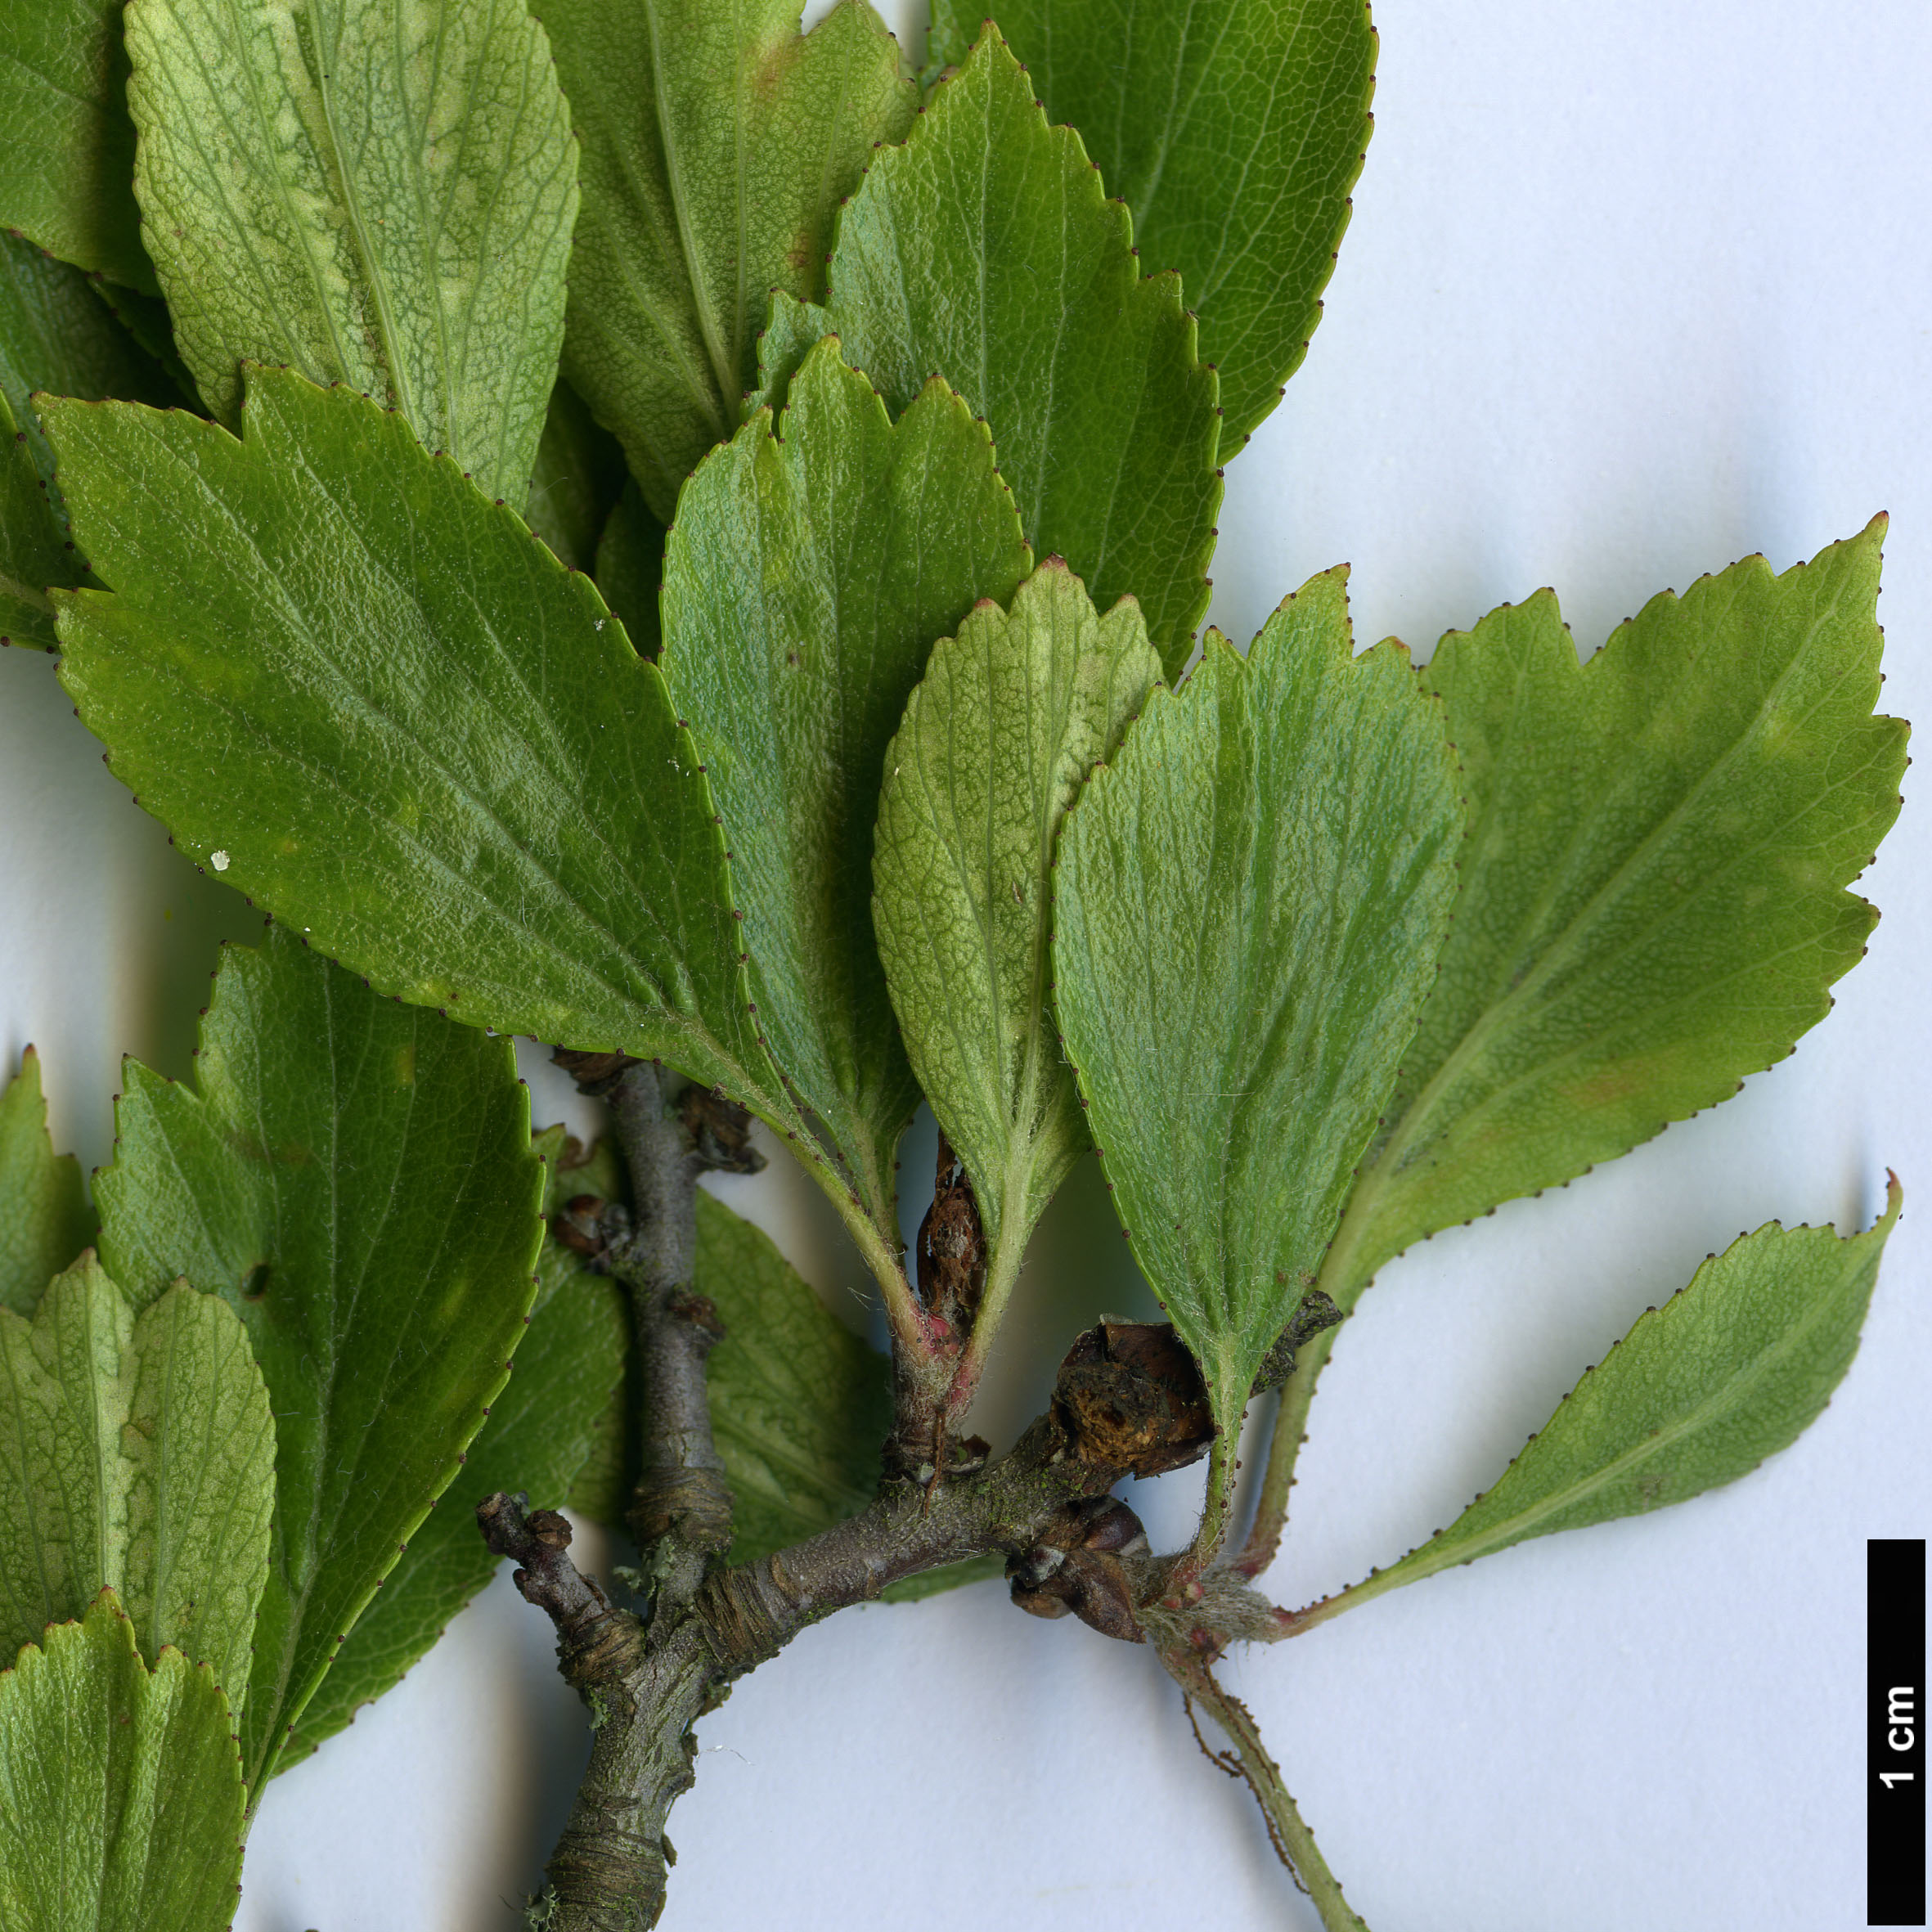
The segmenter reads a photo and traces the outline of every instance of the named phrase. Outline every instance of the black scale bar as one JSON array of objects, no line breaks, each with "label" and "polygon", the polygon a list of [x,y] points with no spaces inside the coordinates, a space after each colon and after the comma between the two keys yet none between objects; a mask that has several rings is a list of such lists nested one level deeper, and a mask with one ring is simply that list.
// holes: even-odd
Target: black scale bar
[{"label": "black scale bar", "polygon": [[1867,1540],[1867,1927],[1923,1928],[1926,1925],[1925,1790],[1925,1540],[1921,1539]]}]

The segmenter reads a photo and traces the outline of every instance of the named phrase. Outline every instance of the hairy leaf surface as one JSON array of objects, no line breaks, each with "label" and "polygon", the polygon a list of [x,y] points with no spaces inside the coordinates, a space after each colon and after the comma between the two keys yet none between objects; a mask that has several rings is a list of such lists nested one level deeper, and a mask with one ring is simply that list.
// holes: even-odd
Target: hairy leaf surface
[{"label": "hairy leaf surface", "polygon": [[105,1258],[138,1303],[178,1276],[226,1296],[245,1322],[276,1415],[276,1498],[270,1574],[258,1624],[242,1743],[252,1790],[258,1786],[343,1640],[439,1494],[501,1386],[532,1297],[542,1168],[529,1151],[528,1106],[509,1043],[382,999],[277,927],[261,950],[228,948],[200,1036],[197,1092],[128,1063],[116,1162],[99,1178]]},{"label": "hairy leaf surface", "polygon": [[47,1128],[38,1054],[30,1045],[23,1053],[20,1072],[0,1094],[0,1306],[30,1315],[52,1276],[71,1264],[94,1237],[96,1225],[78,1162],[72,1155],[55,1155]]},{"label": "hairy leaf surface", "polygon": [[56,645],[49,586],[71,586],[88,581],[85,568],[67,538],[65,512],[39,415],[29,399],[37,391],[83,398],[124,397],[160,404],[177,401],[173,387],[108,312],[79,271],[16,237],[0,232],[0,640],[52,650]]},{"label": "hairy leaf surface", "polygon": [[135,0],[128,10],[129,105],[140,133],[137,181],[145,229],[184,356],[215,414],[232,426],[241,412],[243,361],[290,366],[321,383],[340,382],[402,411],[429,447],[449,452],[487,496],[523,504],[561,347],[565,276],[577,203],[576,150],[546,37],[521,0],[309,0],[305,6],[249,7],[241,0]]},{"label": "hairy leaf surface", "polygon": [[[1269,411],[1305,353],[1316,322],[1368,137],[1376,37],[1361,0],[1003,0],[997,18],[1050,119],[1073,126],[1111,192],[1126,202],[1143,266],[1179,272],[1185,303],[1199,317],[1200,355],[1219,372],[1222,460],[1230,456]],[[984,0],[934,0],[931,49],[934,63],[962,63],[981,28]]]},{"label": "hairy leaf surface", "polygon": [[240,1322],[220,1299],[178,1284],[137,1315],[91,1255],[52,1283],[33,1321],[0,1310],[0,1492],[9,1498],[0,1526],[0,1656],[39,1638],[48,1624],[81,1616],[103,1587],[114,1588],[133,1620],[142,1652],[152,1662],[166,1644],[209,1666],[237,1705],[248,1683],[250,1639],[268,1565],[276,1439],[266,1390]]},{"label": "hairy leaf surface", "polygon": [[1110,756],[1161,678],[1137,604],[1126,599],[1100,618],[1077,577],[1051,559],[1020,587],[1009,613],[987,602],[935,649],[887,756],[874,863],[875,927],[889,986],[918,1083],[972,1179],[995,1278],[1017,1268],[1028,1233],[1089,1141],[1071,1069],[1065,1064],[1049,1009],[1051,865],[1060,826],[1077,789],[1097,762]]},{"label": "hairy leaf surface", "polygon": [[1871,1230],[1843,1240],[1829,1227],[1790,1229],[1772,1222],[1705,1262],[1686,1289],[1643,1316],[1599,1366],[1591,1368],[1500,1478],[1444,1532],[1316,1611],[1309,1621],[1534,1537],[1658,1509],[1736,1480],[1797,1440],[1824,1408],[1853,1360],[1885,1242],[1903,1201],[1894,1178],[1885,1215]]},{"label": "hairy leaf surface", "polygon": [[155,287],[153,269],[142,247],[133,181],[137,141],[126,104],[128,62],[124,46],[121,0],[7,0],[0,7],[0,228],[15,228],[63,261],[151,293]]},{"label": "hairy leaf surface", "polygon": [[1830,1007],[1827,988],[1859,958],[1876,913],[1844,889],[1868,861],[1897,811],[1907,730],[1900,721],[1873,716],[1881,640],[1875,615],[1884,519],[1777,577],[1759,557],[1651,601],[1582,666],[1549,592],[1494,613],[1471,633],[1446,637],[1424,676],[1441,697],[1463,771],[1471,824],[1454,923],[1386,1132],[1354,1200],[1325,1284],[1346,1308],[1382,1261],[1424,1234],[1580,1173],[1733,1092],[1741,1077],[1781,1059]]},{"label": "hairy leaf surface", "polygon": [[934,641],[956,628],[978,598],[1009,599],[1031,563],[985,431],[943,383],[928,384],[895,426],[865,379],[846,367],[829,341],[806,359],[779,424],[762,411],[704,464],[686,492],[666,550],[662,667],[681,719],[688,722],[730,843],[757,1022],[788,1081],[846,1161],[851,1184],[892,1246],[893,1148],[918,1103],[878,959],[871,919],[870,846],[886,750]]},{"label": "hairy leaf surface", "polygon": [[1403,649],[1391,641],[1352,660],[1343,571],[1318,577],[1274,613],[1245,660],[1212,632],[1204,661],[1175,694],[1156,694],[1111,766],[1097,771],[1069,819],[1057,872],[1054,951],[1061,1021],[1110,1186],[1139,1262],[1206,1374],[1223,1430],[1238,1423],[1256,1371],[1321,1266],[1356,1164],[1370,1141],[1430,985],[1453,890],[1453,860],[1462,829],[1453,768],[1436,709],[1421,694]]},{"label": "hairy leaf surface", "polygon": [[548,0],[543,9],[583,154],[583,206],[572,267],[565,355],[568,372],[601,420],[618,433],[653,514],[668,524],[680,487],[708,448],[732,437],[756,375],[756,341],[773,289],[808,300],[820,295],[834,210],[856,185],[874,143],[901,140],[916,109],[916,90],[901,75],[898,49],[871,8],[859,0],[840,0],[807,35],[798,34],[799,0]]},{"label": "hairy leaf surface", "polygon": [[694,1285],[715,1302],[726,1332],[708,1360],[707,1376],[716,1440],[734,1495],[732,1562],[753,1561],[829,1526],[867,1506],[878,1484],[881,1448],[892,1411],[887,1359],[839,1323],[765,1234],[709,1194],[699,1193]]},{"label": "hairy leaf surface", "polygon": [[[1194,330],[1174,275],[1141,281],[1133,253],[1131,217],[1107,194],[1072,129],[1049,127],[1024,71],[990,31],[956,76],[938,89],[904,146],[881,151],[839,219],[824,325],[839,334],[847,361],[870,376],[895,414],[908,407],[933,373],[945,377],[989,425],[1027,539],[1038,555],[1062,555],[1103,608],[1133,593],[1170,675],[1185,662],[1209,595],[1205,573],[1220,497],[1215,375],[1196,364]],[[791,316],[780,322],[764,371],[774,400],[785,372],[771,357],[802,344],[819,326]]]},{"label": "hairy leaf surface", "polygon": [[232,1920],[242,1853],[244,1792],[230,1707],[210,1671],[168,1649],[151,1674],[137,1651],[133,1627],[110,1591],[89,1606],[83,1621],[61,1624],[0,1676],[0,1921],[11,1932],[88,1932],[112,1927],[145,1932],[221,1932]]},{"label": "hairy leaf surface", "polygon": [[721,838],[704,775],[654,667],[640,663],[587,579],[568,573],[511,514],[483,501],[447,460],[432,460],[403,421],[347,391],[324,392],[287,371],[254,375],[243,443],[212,423],[135,409],[49,409],[73,507],[89,553],[119,594],[80,594],[67,604],[62,677],[119,773],[186,850],[389,992],[501,1031],[667,1059],[695,1077],[718,1082],[787,1131],[797,1124],[749,1025]]}]

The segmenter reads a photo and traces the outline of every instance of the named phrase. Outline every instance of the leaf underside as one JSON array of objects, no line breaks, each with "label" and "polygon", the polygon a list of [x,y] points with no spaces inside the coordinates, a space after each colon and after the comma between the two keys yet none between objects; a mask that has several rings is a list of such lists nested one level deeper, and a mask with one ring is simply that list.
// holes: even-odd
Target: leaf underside
[{"label": "leaf underside", "polygon": [[521,0],[312,0],[305,7],[247,7],[239,0],[139,0],[128,11],[129,106],[141,133],[137,181],[145,228],[182,353],[215,414],[232,426],[240,416],[243,362],[287,365],[322,383],[340,382],[402,411],[429,447],[449,452],[487,496],[523,504],[561,346],[566,270],[577,203],[576,150],[546,37]]},{"label": "leaf underside", "polygon": [[137,1654],[133,1626],[110,1591],[89,1606],[83,1621],[58,1625],[0,1678],[0,1921],[11,1932],[77,1932],[113,1926],[147,1932],[222,1932],[233,1917],[241,1859],[244,1792],[229,1707],[209,1670],[166,1650],[151,1674]]},{"label": "leaf underside", "polygon": [[1096,772],[1071,815],[1057,868],[1054,954],[1060,1019],[1116,1205],[1143,1271],[1204,1369],[1223,1430],[1237,1426],[1256,1371],[1319,1269],[1350,1182],[1411,1040],[1448,915],[1462,817],[1440,717],[1393,642],[1352,659],[1343,572],[1318,577],[1274,613],[1245,660],[1212,632],[1203,662],[1176,694],[1157,693],[1110,766]]},{"label": "leaf underside", "polygon": [[140,213],[132,190],[137,138],[126,106],[128,61],[123,43],[121,0],[11,0],[0,10],[0,228],[16,229],[61,260],[151,294],[156,284],[140,237]]},{"label": "leaf underside", "polygon": [[1140,279],[1127,210],[1107,194],[1072,129],[1049,127],[1024,72],[1004,43],[989,32],[958,74],[937,91],[904,146],[881,151],[839,218],[824,312],[815,317],[780,299],[760,359],[766,399],[775,399],[802,347],[829,330],[840,336],[846,360],[869,375],[895,414],[908,407],[933,373],[944,377],[989,425],[1027,539],[1037,555],[1062,555],[1102,608],[1134,594],[1170,676],[1184,664],[1209,596],[1206,571],[1220,499],[1215,377],[1196,362],[1194,329],[1174,275]]},{"label": "leaf underside", "polygon": [[809,356],[777,425],[762,411],[703,464],[685,492],[665,553],[663,670],[680,719],[687,722],[730,842],[757,1024],[801,1104],[821,1122],[858,1195],[894,1247],[892,1151],[919,1098],[899,1038],[872,932],[870,848],[886,750],[934,641],[955,629],[980,598],[1009,599],[1031,564],[986,433],[945,384],[929,384],[894,425],[865,379],[846,367],[830,341]]},{"label": "leaf underside", "polygon": [[1079,581],[1058,559],[1050,559],[1021,586],[1009,613],[983,603],[934,651],[887,754],[873,867],[874,923],[893,1004],[920,1088],[972,1179],[990,1253],[1018,1252],[1062,1180],[1090,1143],[1050,1013],[1049,924],[1052,859],[1061,824],[1078,788],[1097,762],[1110,756],[1161,678],[1137,604],[1127,599],[1100,618]]},{"label": "leaf underside", "polygon": [[1441,699],[1462,766],[1471,822],[1454,921],[1395,1104],[1337,1249],[1332,1292],[1345,1307],[1386,1258],[1425,1234],[1573,1176],[1732,1094],[1742,1077],[1781,1059],[1830,1008],[1829,986],[1859,959],[1876,913],[1846,890],[1897,814],[1907,728],[1871,712],[1878,694],[1880,518],[1860,535],[1777,577],[1757,557],[1651,602],[1583,666],[1548,591],[1444,640],[1424,676]]},{"label": "leaf underside", "polygon": [[113,1588],[134,1624],[142,1654],[152,1663],[166,1644],[213,1668],[216,1681],[238,1701],[247,1684],[251,1635],[268,1565],[276,1440],[265,1388],[240,1321],[221,1300],[178,1284],[137,1315],[91,1255],[51,1283],[33,1322],[0,1312],[0,1489],[10,1500],[0,1530],[0,1656],[8,1656],[53,1623],[81,1616],[102,1588]]},{"label": "leaf underside", "polygon": [[869,6],[840,0],[807,35],[798,34],[798,0],[548,0],[543,9],[582,150],[583,202],[571,270],[565,368],[600,420],[618,434],[652,513],[668,525],[680,487],[709,447],[732,436],[756,376],[756,343],[772,289],[807,300],[821,294],[833,213],[856,184],[874,143],[901,140],[916,109],[916,89],[901,76],[898,49]]},{"label": "leaf underside", "polygon": [[47,1129],[38,1054],[30,1045],[24,1051],[20,1072],[0,1094],[0,1305],[23,1315],[32,1314],[52,1277],[70,1265],[94,1237],[96,1224],[77,1160],[71,1155],[55,1155]]},{"label": "leaf underside", "polygon": [[[1270,411],[1306,351],[1341,240],[1369,133],[1376,38],[1362,0],[1004,0],[997,18],[1051,120],[1072,124],[1111,192],[1127,204],[1143,270],[1178,272],[1184,301],[1199,319],[1199,356],[1218,371],[1221,460],[1230,458]],[[930,56],[934,65],[963,62],[982,25],[984,0],[934,0]]]},{"label": "leaf underside", "polygon": [[1790,1229],[1772,1222],[1705,1262],[1684,1291],[1643,1315],[1599,1366],[1591,1368],[1496,1483],[1449,1526],[1397,1563],[1345,1593],[1352,1604],[1533,1538],[1660,1508],[1737,1480],[1796,1440],[1822,1410],[1853,1358],[1885,1242],[1903,1200],[1894,1179],[1885,1215],[1871,1230],[1842,1240],[1829,1227]]},{"label": "leaf underside", "polygon": [[173,1085],[129,1061],[115,1165],[99,1177],[104,1259],[139,1305],[178,1276],[221,1294],[242,1314],[276,1416],[276,1494],[272,1545],[241,1732],[250,1788],[257,1790],[339,1644],[443,1489],[503,1382],[532,1299],[542,1169],[529,1151],[528,1103],[509,1044],[384,1000],[276,928],[261,950],[228,948],[201,1033],[196,1089]]}]

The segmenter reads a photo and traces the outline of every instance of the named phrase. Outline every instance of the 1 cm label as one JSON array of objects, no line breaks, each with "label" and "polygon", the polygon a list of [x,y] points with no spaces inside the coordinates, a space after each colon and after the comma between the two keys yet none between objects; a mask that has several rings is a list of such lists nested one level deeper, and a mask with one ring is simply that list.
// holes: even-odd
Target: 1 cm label
[{"label": "1 cm label", "polygon": [[[1916,1749],[1916,1686],[1891,1687],[1887,1692],[1886,1720],[1888,1727],[1886,1742],[1892,1750],[1906,1755]],[[1914,1781],[1915,1773],[1909,1770],[1878,1772],[1879,1780],[1889,1790],[1900,1783]]]}]

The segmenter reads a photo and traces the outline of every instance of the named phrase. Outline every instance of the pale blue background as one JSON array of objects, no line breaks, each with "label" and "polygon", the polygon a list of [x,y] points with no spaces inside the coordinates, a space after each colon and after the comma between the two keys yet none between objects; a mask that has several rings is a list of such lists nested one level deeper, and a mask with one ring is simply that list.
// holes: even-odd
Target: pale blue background
[{"label": "pale blue background", "polygon": [[[1932,1202],[1926,973],[1932,804],[1913,772],[1903,821],[1862,886],[1886,910],[1869,959],[1794,1060],[1588,1182],[1437,1240],[1387,1270],[1343,1341],[1316,1412],[1291,1548],[1270,1583],[1291,1603],[1344,1584],[1429,1534],[1492,1478],[1581,1370],[1712,1251],[1770,1217],[1862,1225],[1896,1166],[1908,1191],[1860,1358],[1804,1443],[1735,1487],[1660,1516],[1531,1545],[1386,1600],[1229,1673],[1259,1715],[1352,1898],[1377,1932],[1831,1932],[1862,1922],[1862,1541],[1925,1532],[1931,1345],[1923,1202]],[[1548,582],[1587,645],[1652,594],[1759,549],[1781,569],[1888,510],[1889,708],[1932,721],[1931,18],[1921,1],[1512,6],[1383,0],[1377,129],[1322,329],[1287,401],[1228,473],[1215,618],[1243,641],[1283,592],[1346,558],[1362,640],[1395,631],[1416,646]],[[672,1932],[771,1921],[801,1932],[1113,1927],[1314,1928],[1273,1859],[1249,1801],[1195,1755],[1174,1695],[1146,1655],[1015,1614],[990,1586],[918,1608],[865,1610],[812,1631],[702,1725],[699,1788],[676,1812]],[[504,1900],[534,1880],[584,1745],[582,1718],[549,1671],[547,1630],[501,1580],[401,1689],[266,1796],[238,1922],[248,1932],[510,1932]],[[231,898],[191,874],[106,772],[37,655],[0,653],[0,1053],[40,1043],[59,1135],[91,1165],[109,1157],[118,1054],[135,1050],[181,1073],[218,930],[247,930]],[[1140,1307],[1088,1171],[1042,1233],[1043,1265],[1011,1327],[984,1426],[1008,1436],[1037,1403],[1050,1359],[1094,1310]],[[808,1193],[779,1175],[736,1192],[855,1321],[859,1270]],[[1186,1533],[1194,1494],[1182,1476],[1135,1499],[1169,1542]]]}]

